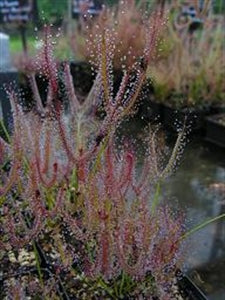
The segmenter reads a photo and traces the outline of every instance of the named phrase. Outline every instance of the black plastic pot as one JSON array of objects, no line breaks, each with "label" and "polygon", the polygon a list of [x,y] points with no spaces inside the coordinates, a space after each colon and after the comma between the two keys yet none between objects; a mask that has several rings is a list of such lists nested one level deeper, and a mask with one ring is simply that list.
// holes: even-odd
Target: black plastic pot
[{"label": "black plastic pot", "polygon": [[182,272],[178,271],[178,284],[179,290],[181,294],[185,299],[192,300],[207,300],[207,298],[206,296],[195,283],[191,280],[189,276],[182,274]]},{"label": "black plastic pot", "polygon": [[[179,293],[184,299],[189,300],[208,300],[206,296],[204,294],[193,282],[188,276],[180,274],[179,277],[178,283]],[[45,260],[45,266],[41,266],[40,271],[41,271],[43,280],[45,280],[45,278],[48,278],[53,276],[57,276],[57,280],[56,289],[58,295],[59,295],[60,299],[67,300],[74,299],[74,296],[70,297],[70,296],[67,292],[64,286],[63,279],[59,276],[53,273],[52,272],[52,266],[50,266]],[[36,268],[35,267],[31,267],[27,267],[22,269],[18,272],[18,275],[14,274],[15,278],[33,274],[34,276],[39,277],[39,275]],[[3,288],[5,279],[6,280],[8,280],[13,277],[10,274],[9,276],[3,277],[0,276],[0,296],[4,298],[4,293]],[[124,296],[123,300],[134,300],[128,296]],[[41,256],[40,250],[41,249],[37,248],[39,256],[40,254]],[[42,262],[43,257],[39,258],[40,260],[41,258],[41,264],[43,264],[43,260]]]},{"label": "black plastic pot", "polygon": [[[38,255],[40,269],[42,276],[42,280],[48,279],[52,276],[56,278],[56,290],[59,298],[64,300],[77,299],[68,292],[64,282],[65,278],[61,275],[56,273],[56,269],[55,267],[46,255],[42,249],[42,248],[38,242],[34,242],[35,247]],[[176,275],[177,279],[177,283],[179,294],[186,300],[207,300],[207,298],[204,294],[187,275],[183,274],[181,270],[177,270]],[[18,270],[17,275],[16,273],[12,274],[3,271],[0,275],[0,296],[2,300],[4,296],[4,282],[8,280],[13,277],[16,278],[20,278],[23,276],[32,274],[38,278],[39,274],[37,268],[34,266],[27,266],[23,267],[21,266]],[[134,297],[125,296],[122,300],[132,300]]]},{"label": "black plastic pot", "polygon": [[210,109],[210,115],[225,113],[225,104],[220,105],[218,104],[216,105],[212,105]]},{"label": "black plastic pot", "polygon": [[[9,90],[13,87],[16,92],[17,92],[18,84],[18,72],[15,70],[11,70],[3,72],[1,70],[0,75],[0,109],[2,112],[2,116],[4,124],[7,130],[7,131],[11,132],[13,125],[13,120],[12,115],[11,106],[8,95],[7,96],[6,88],[10,89]],[[0,127],[0,136],[4,137],[4,133]],[[0,117],[1,119],[1,114]]]},{"label": "black plastic pot", "polygon": [[210,142],[215,144],[221,147],[225,147],[225,122],[220,121],[220,119],[221,119],[225,120],[225,113],[221,114],[219,114],[211,116],[206,118],[206,132],[205,139]]}]

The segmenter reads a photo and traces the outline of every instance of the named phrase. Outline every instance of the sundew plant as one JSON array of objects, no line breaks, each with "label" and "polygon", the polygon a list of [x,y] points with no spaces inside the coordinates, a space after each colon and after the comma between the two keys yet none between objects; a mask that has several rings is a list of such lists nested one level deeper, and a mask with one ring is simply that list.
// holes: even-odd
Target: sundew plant
[{"label": "sundew plant", "polygon": [[157,99],[162,102],[166,102],[178,108],[183,107],[191,107],[195,106],[202,107],[206,107],[213,104],[223,103],[224,99],[224,79],[225,74],[224,55],[224,19],[220,16],[206,13],[209,6],[210,2],[206,1],[203,11],[196,8],[197,17],[202,21],[202,25],[190,32],[192,22],[178,22],[178,14],[175,0],[167,7],[171,12],[170,21],[168,22],[167,31],[165,35],[166,42],[164,51],[155,66],[149,69],[149,76],[155,77],[155,95]]},{"label": "sundew plant", "polygon": [[[113,44],[115,48],[113,58],[113,65],[116,70],[120,70],[123,65],[132,66],[138,56],[141,56],[144,48],[146,29],[146,21],[150,17],[143,8],[143,1],[140,1],[139,5],[137,6],[134,0],[128,1],[119,1],[118,4],[110,8],[105,6],[98,16],[94,18],[88,18],[84,23],[84,17],[80,16],[79,25],[75,28],[70,41],[72,51],[75,57],[79,56],[84,58],[87,61],[97,62],[98,58],[98,40],[92,38],[101,33],[102,33],[107,29],[113,34],[114,40]],[[88,42],[88,48],[87,46],[86,39]],[[146,19],[144,23],[144,18]]]},{"label": "sundew plant", "polygon": [[[24,112],[19,94],[11,88],[7,89],[13,112],[13,131],[10,136],[5,130],[5,138],[0,138],[0,170],[1,174],[0,197],[0,230],[1,234],[0,249],[0,257],[2,269],[0,294],[2,299],[92,299],[137,299],[141,295],[149,299],[172,299],[171,288],[176,271],[182,263],[182,254],[184,227],[183,215],[173,213],[168,205],[159,203],[160,184],[171,172],[181,152],[184,136],[183,130],[178,133],[178,138],[167,164],[162,163],[158,145],[157,132],[152,129],[145,141],[146,149],[143,166],[140,168],[136,154],[128,141],[117,148],[115,133],[122,120],[134,113],[136,100],[146,77],[146,69],[154,57],[160,31],[164,23],[164,18],[161,12],[155,12],[151,19],[151,24],[146,24],[145,44],[142,55],[124,73],[118,92],[114,96],[113,89],[112,62],[114,53],[113,40],[109,29],[97,36],[99,51],[98,62],[94,84],[85,101],[79,102],[74,88],[69,63],[64,63],[61,69],[53,55],[53,44],[49,26],[45,28],[45,35],[42,48],[37,58],[36,71],[48,81],[47,96],[44,102],[40,97],[33,69],[28,75],[35,105],[29,112]],[[99,105],[104,105],[105,117],[99,120],[96,116],[96,111]]]}]

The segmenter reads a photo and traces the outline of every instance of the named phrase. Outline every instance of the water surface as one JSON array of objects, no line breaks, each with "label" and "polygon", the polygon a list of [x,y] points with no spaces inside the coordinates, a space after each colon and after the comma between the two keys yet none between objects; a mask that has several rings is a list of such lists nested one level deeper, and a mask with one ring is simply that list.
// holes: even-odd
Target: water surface
[{"label": "water surface", "polygon": [[[180,165],[175,174],[168,179],[164,186],[164,193],[171,202],[182,207],[187,212],[188,227],[191,228],[195,225],[225,212],[225,196],[218,187],[225,184],[225,150],[206,143],[198,140],[199,141],[192,141],[186,147]],[[225,300],[225,220],[219,222],[212,224],[192,235],[187,242],[188,251],[186,259],[186,269],[195,282],[205,293],[209,300]]]}]

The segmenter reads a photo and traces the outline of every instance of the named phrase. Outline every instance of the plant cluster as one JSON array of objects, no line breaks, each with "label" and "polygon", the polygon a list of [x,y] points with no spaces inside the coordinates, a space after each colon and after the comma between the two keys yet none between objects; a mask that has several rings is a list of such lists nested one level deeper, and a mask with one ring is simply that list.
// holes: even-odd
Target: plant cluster
[{"label": "plant cluster", "polygon": [[[85,18],[81,17],[79,21],[79,25],[75,29],[71,39],[71,47],[74,57],[78,57],[92,63],[97,63],[99,57],[98,40],[98,36],[109,30],[111,33],[111,37],[113,40],[114,53],[113,64],[114,69],[119,70],[126,67],[132,67],[138,56],[141,60],[146,41],[146,34],[148,34],[152,21],[152,16],[145,9],[146,3],[142,1],[139,1],[138,6],[135,0],[129,1],[119,1],[118,4],[111,7],[104,7],[100,14],[93,19],[92,17],[85,16]],[[154,28],[152,28],[152,32],[154,32]],[[152,53],[153,57],[156,53]],[[162,26],[162,23],[157,25]]]},{"label": "plant cluster", "polygon": [[[99,54],[97,74],[92,89],[84,102],[79,101],[74,88],[69,64],[65,63],[62,70],[58,71],[58,66],[53,54],[53,45],[48,27],[46,27],[43,46],[36,62],[39,73],[47,79],[47,96],[43,103],[39,93],[35,76],[32,70],[29,75],[35,106],[30,112],[24,112],[20,104],[20,96],[11,87],[7,90],[13,113],[13,133],[9,136],[5,130],[5,139],[0,138],[0,170],[1,176],[0,199],[1,206],[0,227],[1,236],[0,249],[0,258],[3,271],[1,278],[4,287],[0,292],[2,297],[21,299],[28,297],[62,299],[115,299],[128,297],[136,299],[140,296],[151,298],[170,299],[171,281],[182,258],[183,217],[174,214],[167,204],[163,205],[158,204],[160,183],[171,171],[182,148],[183,132],[179,132],[177,141],[168,163],[162,162],[157,144],[157,131],[151,131],[146,141],[146,154],[142,168],[128,141],[118,148],[116,144],[115,132],[122,120],[133,114],[137,97],[146,78],[146,66],[150,63],[157,44],[157,39],[163,22],[162,15],[156,13],[152,19],[151,33],[147,36],[142,60],[137,60],[124,74],[117,95],[113,94],[112,62],[114,53],[110,29],[98,36]],[[106,116],[101,121],[96,118],[96,108],[103,103]],[[64,98],[60,95],[63,80]]]},{"label": "plant cluster", "polygon": [[[183,24],[178,24],[177,17],[177,10],[171,17],[165,37],[167,48],[161,60],[158,61],[155,66],[149,70],[150,76],[154,78],[155,93],[157,100],[170,103],[172,105],[177,107],[188,106],[207,106],[213,103],[222,103],[224,99],[224,79],[225,74],[224,55],[224,40],[223,21],[222,16],[210,14],[211,15],[204,14],[204,10],[201,12],[197,10],[197,17],[201,18],[204,22],[202,27],[190,33],[191,20]],[[174,7],[170,7],[171,12]]]}]

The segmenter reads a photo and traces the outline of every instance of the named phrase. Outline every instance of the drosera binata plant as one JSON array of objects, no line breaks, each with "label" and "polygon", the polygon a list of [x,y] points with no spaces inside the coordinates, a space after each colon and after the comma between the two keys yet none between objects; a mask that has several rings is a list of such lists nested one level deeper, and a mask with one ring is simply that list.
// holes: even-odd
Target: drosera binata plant
[{"label": "drosera binata plant", "polygon": [[224,26],[224,21],[222,17],[208,12],[210,2],[206,1],[202,10],[195,5],[196,15],[203,21],[201,26],[196,30],[190,31],[192,23],[190,20],[182,24],[179,20],[179,9],[181,12],[182,1],[173,1],[168,6],[168,10],[172,12],[165,35],[166,42],[162,48],[162,55],[161,59],[157,61],[155,65],[149,68],[149,77],[155,78],[154,83],[156,100],[168,104],[174,108],[193,107],[199,108],[214,105],[222,104],[224,97],[224,86],[223,81],[224,75],[224,32],[222,29]]},{"label": "drosera binata plant", "polygon": [[[115,145],[115,131],[123,118],[133,113],[137,97],[146,75],[145,65],[149,64],[156,45],[162,19],[162,15],[156,14],[152,26],[153,30],[148,37],[142,59],[135,62],[132,68],[125,71],[118,93],[114,96],[112,90],[111,62],[114,52],[108,51],[110,40],[109,31],[99,38],[100,56],[98,70],[92,89],[84,102],[80,102],[73,87],[69,63],[64,63],[62,71],[58,72],[58,65],[53,56],[53,45],[51,41],[50,29],[46,26],[43,47],[37,61],[38,70],[48,81],[48,93],[44,104],[39,94],[34,74],[30,72],[29,77],[35,103],[35,107],[29,112],[24,112],[19,102],[19,95],[8,88],[8,94],[11,102],[14,120],[14,128],[11,136],[4,140],[0,138],[1,177],[0,198],[1,207],[0,228],[1,233],[0,256],[3,272],[2,279],[4,287],[0,296],[17,298],[32,297],[63,299],[116,299],[128,297],[136,299],[141,295],[149,298],[172,299],[171,288],[176,270],[182,262],[183,238],[185,234],[182,215],[175,215],[169,207],[158,203],[160,183],[172,170],[185,134],[180,132],[168,165],[160,165],[156,131],[152,131],[147,140],[146,153],[142,169],[139,168],[136,154],[128,143],[119,149]],[[60,79],[64,82],[65,95],[63,99],[69,102],[69,114],[60,96]],[[96,119],[96,108],[103,103],[106,114],[103,120]]]},{"label": "drosera binata plant", "polygon": [[[98,41],[96,37],[107,29],[113,34],[115,51],[114,49],[113,65],[116,70],[121,69],[121,65],[132,66],[138,56],[141,56],[145,46],[146,24],[149,20],[150,17],[146,9],[147,4],[141,1],[137,4],[134,0],[126,1],[120,1],[112,7],[104,6],[98,16],[93,17],[85,14],[80,17],[79,24],[74,30],[70,40],[71,48],[74,57],[81,57],[86,61],[96,62],[99,56],[98,47]],[[86,39],[88,42],[88,48],[87,45]]]}]

